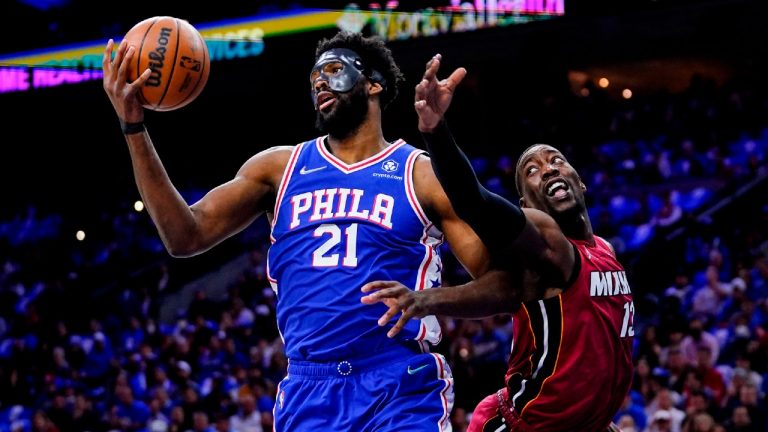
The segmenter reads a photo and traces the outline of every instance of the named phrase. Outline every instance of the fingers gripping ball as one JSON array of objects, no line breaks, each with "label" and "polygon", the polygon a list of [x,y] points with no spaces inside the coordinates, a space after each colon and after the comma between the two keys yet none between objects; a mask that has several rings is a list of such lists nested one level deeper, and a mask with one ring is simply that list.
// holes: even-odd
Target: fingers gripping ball
[{"label": "fingers gripping ball", "polygon": [[141,21],[126,33],[124,40],[135,48],[134,56],[128,65],[128,81],[132,82],[149,67],[151,75],[139,92],[139,97],[144,107],[156,111],[170,111],[183,107],[197,98],[205,86],[210,72],[210,59],[207,45],[197,29],[185,20],[169,16],[156,16]]}]

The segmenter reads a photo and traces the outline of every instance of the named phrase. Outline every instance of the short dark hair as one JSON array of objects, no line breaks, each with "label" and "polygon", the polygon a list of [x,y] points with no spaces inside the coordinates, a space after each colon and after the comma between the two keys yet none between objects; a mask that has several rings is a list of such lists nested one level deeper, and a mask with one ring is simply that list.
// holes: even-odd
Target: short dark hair
[{"label": "short dark hair", "polygon": [[379,36],[366,37],[362,34],[357,32],[341,31],[329,39],[323,39],[318,42],[315,55],[315,61],[326,51],[337,48],[344,48],[352,50],[359,54],[365,67],[375,70],[382,74],[386,84],[380,98],[382,109],[395,99],[399,93],[399,84],[405,80],[404,75],[394,60],[390,50]]}]

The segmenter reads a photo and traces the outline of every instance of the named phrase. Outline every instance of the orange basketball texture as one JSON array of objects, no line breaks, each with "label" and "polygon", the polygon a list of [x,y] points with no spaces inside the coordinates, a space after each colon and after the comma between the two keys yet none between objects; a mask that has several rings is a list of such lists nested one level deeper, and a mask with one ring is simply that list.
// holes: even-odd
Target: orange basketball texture
[{"label": "orange basketball texture", "polygon": [[169,16],[155,16],[139,22],[126,33],[124,40],[135,47],[134,57],[128,65],[128,82],[138,79],[139,74],[147,69],[151,69],[151,75],[139,92],[139,97],[144,107],[156,111],[170,111],[183,107],[197,98],[205,86],[210,72],[210,59],[207,45],[198,30],[185,20]]}]

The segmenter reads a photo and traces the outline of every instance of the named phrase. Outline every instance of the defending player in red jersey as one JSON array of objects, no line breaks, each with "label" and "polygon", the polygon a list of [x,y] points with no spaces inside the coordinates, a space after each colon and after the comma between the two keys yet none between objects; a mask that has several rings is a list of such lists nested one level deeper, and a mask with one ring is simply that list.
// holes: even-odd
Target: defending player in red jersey
[{"label": "defending player in red jersey", "polygon": [[454,90],[467,73],[460,67],[448,78],[438,82],[436,75],[441,59],[438,54],[428,63],[424,78],[416,87],[416,109],[419,116],[419,128],[425,140],[437,175],[458,214],[474,228],[491,252],[494,270],[465,285],[415,292],[396,282],[378,281],[363,285],[363,303],[383,302],[390,308],[378,321],[382,326],[401,313],[388,335],[395,335],[408,320],[432,314],[469,318],[476,318],[503,313],[513,313],[513,343],[505,386],[479,403],[474,412],[468,431],[592,432],[615,429],[611,422],[630,388],[633,372],[632,349],[634,305],[625,272],[608,242],[593,233],[584,198],[586,187],[576,171],[558,149],[539,143],[524,151],[517,162],[516,183],[521,198],[519,207],[485,189],[478,181],[469,161],[455,143],[444,121]]}]

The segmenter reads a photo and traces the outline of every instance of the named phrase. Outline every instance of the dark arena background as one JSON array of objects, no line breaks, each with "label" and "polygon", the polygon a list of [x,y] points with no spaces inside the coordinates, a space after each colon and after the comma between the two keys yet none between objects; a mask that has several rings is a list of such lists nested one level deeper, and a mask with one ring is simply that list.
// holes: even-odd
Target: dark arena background
[{"label": "dark arena background", "polygon": [[[166,252],[138,194],[124,137],[100,80],[100,59],[108,38],[120,39],[134,24],[149,16],[170,15],[189,20],[209,41],[212,61],[209,81],[199,98],[176,112],[146,112],[146,125],[173,181],[190,204],[218,184],[228,181],[250,156],[273,145],[294,145],[317,135],[307,81],[317,41],[343,28],[385,37],[407,79],[400,96],[384,113],[384,135],[423,147],[413,106],[413,89],[432,55],[443,54],[441,76],[461,65],[469,70],[446,117],[486,187],[515,201],[514,164],[522,149],[540,141],[561,148],[586,182],[589,211],[596,233],[610,240],[627,271],[635,302],[635,375],[630,395],[614,420],[625,431],[766,431],[768,378],[768,4],[759,0],[414,1],[370,3],[289,1],[246,2],[134,2],[109,4],[88,0],[4,0],[0,6],[0,126],[0,431],[271,431],[276,387],[287,371],[275,317],[275,299],[264,272],[269,227],[263,218],[211,251],[192,258],[173,258]],[[441,319],[445,338],[433,349],[447,356],[455,377],[454,431],[464,431],[476,403],[502,385],[512,335],[509,315],[479,320]],[[443,283],[460,283],[469,279],[445,245]]]}]

